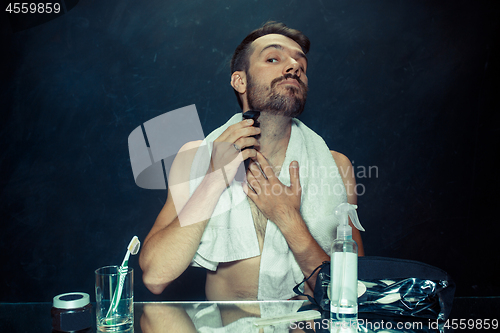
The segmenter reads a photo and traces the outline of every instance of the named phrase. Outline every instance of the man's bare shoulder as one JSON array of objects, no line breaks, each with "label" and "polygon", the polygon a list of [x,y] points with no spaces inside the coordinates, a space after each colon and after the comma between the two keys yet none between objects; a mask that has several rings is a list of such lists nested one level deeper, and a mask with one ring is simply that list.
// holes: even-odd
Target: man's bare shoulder
[{"label": "man's bare shoulder", "polygon": [[190,161],[191,163],[197,150],[200,146],[203,141],[202,140],[198,140],[196,141],[191,141],[184,144],[179,150],[174,160],[174,164],[179,164],[180,161],[185,162]]},{"label": "man's bare shoulder", "polygon": [[186,143],[180,148],[179,153],[182,152],[187,151],[191,149],[196,149],[200,146],[203,141],[202,140],[199,140],[195,141],[191,141]]},{"label": "man's bare shoulder", "polygon": [[341,153],[334,151],[330,151],[337,165],[340,174],[344,183],[346,189],[347,195],[347,201],[352,204],[356,204],[357,202],[356,186],[356,182],[353,169],[352,164],[348,157]]},{"label": "man's bare shoulder", "polygon": [[201,144],[202,140],[186,142],[179,150],[172,164],[169,175],[169,183],[174,184],[181,183],[189,180],[190,169],[197,151]]},{"label": "man's bare shoulder", "polygon": [[347,169],[352,168],[352,166],[351,162],[348,157],[341,153],[331,150],[332,157],[334,158],[336,164],[339,169]]}]

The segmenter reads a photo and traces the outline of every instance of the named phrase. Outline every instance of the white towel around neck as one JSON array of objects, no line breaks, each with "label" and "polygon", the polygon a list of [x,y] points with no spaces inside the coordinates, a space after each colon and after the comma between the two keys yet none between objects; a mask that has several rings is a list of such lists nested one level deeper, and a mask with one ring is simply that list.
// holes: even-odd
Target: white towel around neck
[{"label": "white towel around neck", "polygon": [[[293,254],[279,228],[271,221],[267,221],[263,250],[261,254],[248,199],[239,182],[234,181],[222,194],[202,237],[198,250],[193,259],[192,265],[215,271],[218,263],[235,261],[261,255],[258,293],[258,300],[289,299],[297,295],[293,292],[293,287],[302,281],[304,276]],[[290,186],[289,164],[293,161],[298,161],[300,180],[302,189],[301,204],[301,214],[311,234],[322,248],[329,255],[339,221],[334,214],[335,207],[341,203],[347,202],[346,190],[338,169],[329,149],[323,139],[297,119],[292,119],[292,130],[284,161],[278,178],[285,185]],[[242,120],[242,113],[237,113],[228,122],[208,135],[200,146],[204,146],[218,138],[227,127]],[[202,174],[208,165],[201,161],[203,154],[196,154],[191,170],[192,174]],[[202,177],[190,180],[190,194],[194,192],[201,182]]]}]

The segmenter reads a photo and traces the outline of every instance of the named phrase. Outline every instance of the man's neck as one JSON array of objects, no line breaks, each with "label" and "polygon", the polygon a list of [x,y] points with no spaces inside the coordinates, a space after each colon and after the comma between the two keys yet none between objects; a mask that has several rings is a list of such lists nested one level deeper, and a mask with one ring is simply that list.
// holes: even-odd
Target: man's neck
[{"label": "man's neck", "polygon": [[291,133],[291,118],[278,115],[272,115],[264,111],[260,115],[258,119],[260,123],[261,132],[259,140],[260,147],[258,149],[268,160],[272,165],[278,168],[282,166],[280,165],[283,163]]}]

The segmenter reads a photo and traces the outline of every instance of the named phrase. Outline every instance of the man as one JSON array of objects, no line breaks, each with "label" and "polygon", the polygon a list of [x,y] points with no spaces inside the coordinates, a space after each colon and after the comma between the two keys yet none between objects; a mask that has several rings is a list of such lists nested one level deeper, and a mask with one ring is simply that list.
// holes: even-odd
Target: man
[{"label": "man", "polygon": [[[291,289],[325,260],[329,260],[328,249],[333,239],[336,223],[333,212],[336,205],[345,201],[356,205],[355,181],[350,160],[342,154],[329,150],[323,140],[294,117],[300,115],[304,108],[308,86],[306,54],[309,48],[309,40],[300,32],[279,23],[270,22],[248,35],[237,48],[231,63],[231,81],[243,113],[251,109],[262,111],[259,118],[260,127],[252,127],[253,120],[241,120],[241,114],[235,115],[223,126],[209,135],[205,141],[214,143],[209,170],[193,187],[191,175],[198,165],[197,156],[185,152],[195,151],[203,142],[189,142],[181,149],[172,166],[169,179],[177,179],[176,184],[190,184],[183,186],[170,187],[167,200],[152,229],[145,240],[140,256],[140,265],[143,271],[143,281],[150,291],[158,295],[191,264],[207,268],[206,295],[208,300],[217,300],[291,298],[295,295]],[[240,184],[234,180],[240,161],[251,159],[246,183]],[[244,192],[247,197],[236,209],[221,210],[217,207],[236,200]],[[353,238],[359,245],[359,254],[363,256],[363,246],[359,232],[353,227]],[[308,293],[314,288],[314,277],[305,287]],[[334,170],[328,174],[317,176],[318,170]],[[306,170],[303,177],[298,171]]]}]

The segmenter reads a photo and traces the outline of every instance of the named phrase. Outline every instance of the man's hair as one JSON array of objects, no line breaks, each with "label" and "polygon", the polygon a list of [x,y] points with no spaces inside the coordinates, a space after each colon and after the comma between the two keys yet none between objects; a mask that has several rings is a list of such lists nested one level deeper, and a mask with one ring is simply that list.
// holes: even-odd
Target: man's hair
[{"label": "man's hair", "polygon": [[[251,44],[256,39],[269,34],[281,34],[295,41],[302,49],[302,50],[306,55],[310,47],[310,40],[301,32],[295,29],[288,28],[285,24],[273,21],[269,21],[259,28],[251,32],[237,47],[234,53],[230,64],[231,74],[237,71],[245,71],[247,74],[250,64],[249,60],[252,50]],[[236,96],[241,109],[243,106],[238,91],[234,90]]]}]

